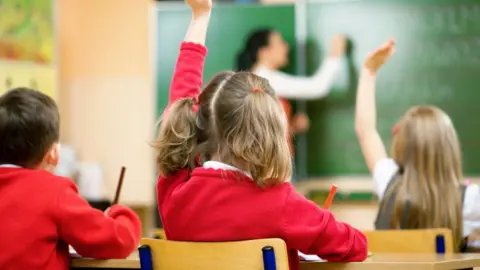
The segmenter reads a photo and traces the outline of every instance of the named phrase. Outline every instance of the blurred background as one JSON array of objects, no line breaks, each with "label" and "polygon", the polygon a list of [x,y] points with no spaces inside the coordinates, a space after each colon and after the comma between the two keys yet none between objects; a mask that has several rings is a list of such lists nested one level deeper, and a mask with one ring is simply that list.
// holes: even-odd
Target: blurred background
[{"label": "blurred background", "polygon": [[[480,0],[383,0],[343,1],[241,0],[233,1],[222,0],[215,6],[207,39],[208,55],[205,70],[205,80],[221,70],[234,69],[236,55],[242,48],[249,33],[259,28],[270,27],[279,31],[290,46],[290,65],[284,70],[292,74],[311,75],[326,56],[331,37],[337,34],[345,35],[349,40],[348,53],[342,64],[342,72],[328,98],[312,101],[292,101],[295,110],[306,113],[310,118],[310,131],[295,138],[296,150],[297,190],[322,205],[332,183],[340,186],[331,210],[338,218],[364,230],[372,229],[377,207],[377,199],[354,133],[353,116],[357,73],[366,54],[389,37],[397,39],[397,54],[379,76],[377,99],[380,132],[386,143],[390,143],[390,130],[406,109],[414,104],[432,104],[441,107],[452,117],[462,144],[465,174],[474,182],[480,170],[480,126],[476,117],[480,114],[480,75]],[[120,0],[2,0],[0,6],[0,92],[19,86],[29,86],[51,95],[58,103],[61,113],[61,163],[56,173],[73,178],[79,186],[81,194],[97,207],[104,208],[113,197],[122,165],[127,168],[120,202],[134,208],[143,220],[146,234],[159,225],[156,215],[155,191],[156,173],[152,149],[148,144],[155,136],[156,122],[167,102],[169,84],[178,50],[190,20],[190,12],[182,1]]]}]

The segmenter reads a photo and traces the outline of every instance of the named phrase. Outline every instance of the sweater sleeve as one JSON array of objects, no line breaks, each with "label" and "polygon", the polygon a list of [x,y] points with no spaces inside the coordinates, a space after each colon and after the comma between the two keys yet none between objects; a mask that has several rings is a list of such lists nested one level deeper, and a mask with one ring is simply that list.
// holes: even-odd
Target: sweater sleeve
[{"label": "sweater sleeve", "polygon": [[315,204],[296,192],[290,185],[290,194],[287,199],[285,209],[283,215],[285,223],[285,239],[288,245],[306,254],[314,254],[325,260],[333,262],[345,262],[362,261],[367,258],[368,253],[366,236],[356,229],[347,224],[341,222],[337,222],[331,212],[320,208]]},{"label": "sweater sleeve", "polygon": [[141,224],[139,218],[133,211],[126,207],[121,205],[115,205],[110,208],[107,214],[93,208],[78,194],[76,186],[70,182],[69,185],[61,189],[58,199],[58,204],[56,214],[59,237],[70,245],[82,256],[101,259],[118,258],[124,258],[130,255],[137,247],[141,237]]},{"label": "sweater sleeve", "polygon": [[334,58],[330,58],[325,60],[315,74],[310,77],[292,75],[276,70],[272,70],[265,68],[260,68],[255,71],[256,74],[265,78],[268,79],[271,85],[277,94],[278,96],[289,99],[312,99],[321,98],[327,95],[330,91],[335,80],[341,69],[341,59]]},{"label": "sweater sleeve", "polygon": [[163,218],[164,214],[164,210],[167,205],[171,195],[176,188],[186,182],[189,178],[189,173],[190,173],[188,169],[182,169],[177,172],[166,177],[159,176],[156,187],[157,195],[157,201],[159,214],[166,234],[169,235],[169,228],[167,223]]},{"label": "sweater sleeve", "polygon": [[201,91],[204,63],[207,53],[207,49],[203,45],[187,42],[183,42],[180,48],[180,52],[176,64],[170,88],[169,97],[169,104],[170,104],[181,98],[192,97],[197,97]]}]

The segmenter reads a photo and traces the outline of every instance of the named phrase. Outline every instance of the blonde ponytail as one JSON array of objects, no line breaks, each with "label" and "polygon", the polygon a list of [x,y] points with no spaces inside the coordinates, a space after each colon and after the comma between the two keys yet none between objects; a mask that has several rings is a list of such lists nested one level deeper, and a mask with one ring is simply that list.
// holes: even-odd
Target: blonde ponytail
[{"label": "blonde ponytail", "polygon": [[193,152],[197,144],[196,112],[192,108],[195,102],[193,98],[184,98],[176,101],[171,105],[163,119],[161,120],[159,133],[152,146],[156,149],[156,158],[157,168],[161,176],[167,176],[181,169],[191,167],[190,160]]}]

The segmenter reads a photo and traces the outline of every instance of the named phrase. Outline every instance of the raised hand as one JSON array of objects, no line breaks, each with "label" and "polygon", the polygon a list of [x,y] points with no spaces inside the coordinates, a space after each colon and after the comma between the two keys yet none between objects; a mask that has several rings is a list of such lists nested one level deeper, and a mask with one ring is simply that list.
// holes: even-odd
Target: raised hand
[{"label": "raised hand", "polygon": [[376,73],[384,64],[395,52],[395,40],[391,39],[374,51],[369,54],[366,59],[364,65],[366,69],[373,73]]},{"label": "raised hand", "polygon": [[293,118],[292,121],[292,128],[294,133],[303,133],[307,131],[309,129],[310,123],[308,116],[303,113],[296,113]]},{"label": "raised hand", "polygon": [[331,42],[330,55],[333,57],[343,57],[343,56],[345,53],[347,45],[347,40],[345,36],[341,35],[337,35],[332,38]]},{"label": "raised hand", "polygon": [[209,14],[212,8],[212,0],[185,0],[185,1],[190,7],[194,16],[201,16],[207,14]]}]

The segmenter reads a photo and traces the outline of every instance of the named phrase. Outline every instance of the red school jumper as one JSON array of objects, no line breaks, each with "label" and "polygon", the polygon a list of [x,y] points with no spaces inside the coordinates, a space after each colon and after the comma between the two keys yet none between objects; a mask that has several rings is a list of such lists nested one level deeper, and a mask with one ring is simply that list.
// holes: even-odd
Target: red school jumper
[{"label": "red school jumper", "polygon": [[5,167],[0,169],[0,269],[5,270],[34,269],[65,270],[70,269],[68,243],[82,256],[97,258],[125,258],[135,250],[141,237],[141,227],[140,220],[132,210],[120,205],[113,205],[106,216],[103,212],[93,208],[83,199],[78,194],[76,185],[69,179],[57,176],[45,171]]},{"label": "red school jumper", "polygon": [[[266,238],[280,238],[285,241],[289,250],[290,269],[294,270],[299,269],[297,250],[310,254],[316,254],[327,260],[337,262],[362,261],[367,257],[367,238],[359,231],[344,223],[337,222],[329,211],[321,209],[315,204],[296,192],[293,186],[288,183],[265,189],[260,188],[249,178],[238,172],[202,168],[198,167],[192,172],[184,169],[167,177],[159,177],[157,185],[157,196],[160,215],[168,240],[213,242],[246,240]],[[183,97],[198,95],[202,82],[203,65],[207,50],[203,46],[183,42],[178,59],[170,91],[170,102]]]}]

